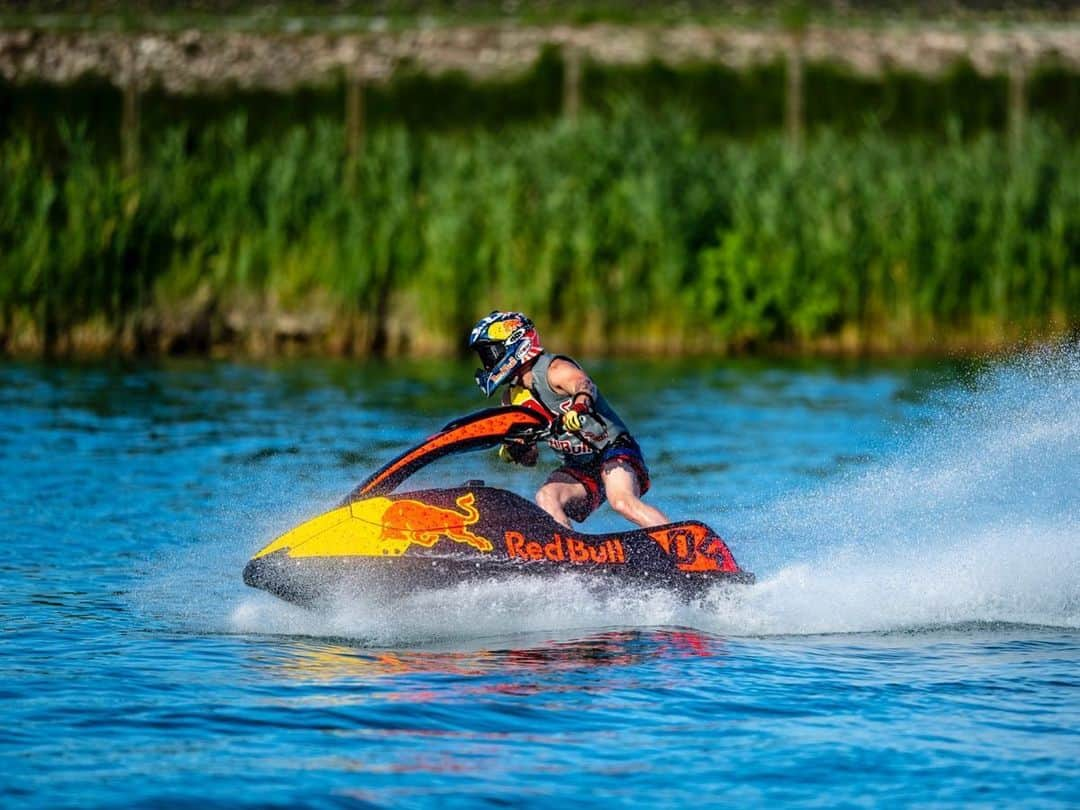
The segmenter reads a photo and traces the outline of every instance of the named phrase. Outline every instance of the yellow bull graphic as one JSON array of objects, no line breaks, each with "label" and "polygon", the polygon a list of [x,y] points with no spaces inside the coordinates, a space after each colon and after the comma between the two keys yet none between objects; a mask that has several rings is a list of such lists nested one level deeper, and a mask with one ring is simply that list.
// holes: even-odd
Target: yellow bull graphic
[{"label": "yellow bull graphic", "polygon": [[479,520],[474,494],[468,491],[456,499],[457,509],[440,507],[411,499],[394,500],[378,497],[361,500],[339,508],[302,524],[265,547],[255,557],[261,557],[286,548],[290,557],[399,556],[414,544],[430,548],[442,538],[464,544],[483,552],[490,552],[493,548],[492,542],[468,529]]}]

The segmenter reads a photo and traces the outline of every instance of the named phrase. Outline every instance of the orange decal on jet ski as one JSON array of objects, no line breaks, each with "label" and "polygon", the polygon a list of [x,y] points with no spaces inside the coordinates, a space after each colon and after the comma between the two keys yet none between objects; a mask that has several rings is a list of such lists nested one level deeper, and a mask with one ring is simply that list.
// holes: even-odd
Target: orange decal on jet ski
[{"label": "orange decal on jet ski", "polygon": [[463,510],[463,514],[451,508],[444,508],[427,504],[421,501],[405,499],[393,501],[382,517],[382,529],[381,540],[401,541],[418,544],[430,548],[442,537],[471,546],[479,551],[488,552],[494,548],[488,539],[475,534],[467,528],[479,521],[479,511],[474,507],[475,497],[471,491],[456,498],[456,504]]},{"label": "orange decal on jet ski", "polygon": [[458,452],[473,447],[494,446],[499,439],[520,428],[546,426],[548,419],[535,405],[531,407],[514,406],[489,409],[450,423],[420,445],[408,451],[385,466],[352,491],[346,501],[353,501],[366,496],[387,494],[395,488],[398,483],[421,467],[450,452]]},{"label": "orange decal on jet ski", "polygon": [[666,552],[677,559],[677,568],[682,571],[713,571],[730,572],[740,570],[723,541],[703,524],[689,523],[648,533]]},{"label": "orange decal on jet ski", "polygon": [[507,530],[504,534],[508,557],[532,561],[548,560],[554,562],[567,561],[578,564],[622,564],[626,562],[625,552],[621,540],[607,540],[599,544],[593,544],[571,537],[555,533],[551,541],[546,543],[528,540],[522,533]]}]

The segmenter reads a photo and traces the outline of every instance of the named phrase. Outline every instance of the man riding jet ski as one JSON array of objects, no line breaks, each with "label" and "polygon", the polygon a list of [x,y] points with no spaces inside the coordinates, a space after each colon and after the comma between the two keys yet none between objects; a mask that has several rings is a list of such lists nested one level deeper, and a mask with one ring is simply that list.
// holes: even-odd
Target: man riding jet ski
[{"label": "man riding jet ski", "polygon": [[[483,367],[476,372],[476,382],[487,397],[503,386],[502,404],[530,407],[550,419],[549,445],[562,462],[535,494],[536,503],[564,527],[570,528],[572,520],[582,522],[606,500],[616,512],[643,528],[670,523],[664,513],[640,500],[651,484],[643,453],[624,423],[599,392],[594,382],[572,358],[544,351],[532,320],[520,312],[494,311],[474,325],[468,344],[478,355]],[[531,467],[536,464],[538,452],[534,442],[507,440],[500,447],[501,458]]]},{"label": "man riding jet ski", "polygon": [[[687,596],[718,583],[750,584],[754,576],[740,567],[720,535],[698,520],[671,521],[639,498],[650,484],[642,453],[624,425],[580,367],[569,358],[544,353],[532,323],[521,313],[495,312],[477,324],[469,339],[485,367],[476,374],[481,389],[489,396],[505,384],[504,405],[457,418],[367,476],[336,508],[307,520],[264,546],[249,560],[242,575],[247,584],[299,605],[316,606],[358,594],[407,596],[422,588],[441,588],[476,579],[574,574],[596,582],[618,582],[668,588]],[[499,447],[504,458],[535,465],[539,440],[547,440],[564,462],[538,491],[535,504],[513,493],[472,479],[456,485],[401,492],[400,487],[416,473],[446,455]],[[587,534],[570,528],[570,520],[583,521],[606,498],[618,512],[640,526],[602,534]]]}]

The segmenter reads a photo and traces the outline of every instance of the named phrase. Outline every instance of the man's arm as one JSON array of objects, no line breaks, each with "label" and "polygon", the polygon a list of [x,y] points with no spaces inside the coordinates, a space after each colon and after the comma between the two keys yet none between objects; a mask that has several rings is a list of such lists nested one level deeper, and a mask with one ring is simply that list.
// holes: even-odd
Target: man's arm
[{"label": "man's arm", "polygon": [[587,397],[590,411],[598,393],[595,384],[582,369],[573,363],[562,359],[555,359],[550,365],[548,371],[548,382],[555,393],[572,397],[576,405],[579,398],[583,400]]},{"label": "man's arm", "polygon": [[561,417],[561,427],[570,432],[585,436],[591,436],[593,441],[599,440],[607,433],[603,420],[599,419],[594,410],[597,393],[596,385],[581,368],[568,361],[557,359],[549,366],[548,383],[556,393],[571,396],[570,408]]}]

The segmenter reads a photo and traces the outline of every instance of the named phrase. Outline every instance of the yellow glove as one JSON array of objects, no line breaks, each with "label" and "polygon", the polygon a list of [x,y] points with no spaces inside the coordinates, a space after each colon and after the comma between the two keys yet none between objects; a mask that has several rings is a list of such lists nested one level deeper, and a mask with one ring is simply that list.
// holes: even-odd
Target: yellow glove
[{"label": "yellow glove", "polygon": [[576,433],[582,429],[581,414],[574,410],[569,410],[564,414],[562,422],[564,430]]},{"label": "yellow glove", "polygon": [[513,457],[507,444],[500,444],[498,451],[498,455],[499,459],[506,463],[515,463],[515,459]]},{"label": "yellow glove", "polygon": [[571,405],[569,409],[562,416],[562,430],[574,433],[579,433],[583,427],[583,417],[589,416],[591,412],[590,403],[583,400]]}]

